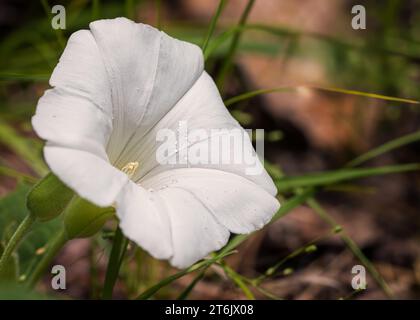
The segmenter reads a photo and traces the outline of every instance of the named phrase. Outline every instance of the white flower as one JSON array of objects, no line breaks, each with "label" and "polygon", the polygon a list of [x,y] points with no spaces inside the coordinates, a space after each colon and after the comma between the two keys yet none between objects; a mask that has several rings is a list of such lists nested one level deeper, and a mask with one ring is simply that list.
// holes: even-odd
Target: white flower
[{"label": "white flower", "polygon": [[[201,50],[195,45],[174,39],[150,26],[133,22],[124,18],[117,19],[96,21],[90,24],[90,30],[81,30],[72,35],[50,79],[51,87],[40,99],[32,123],[37,134],[46,141],[44,157],[51,170],[80,196],[99,206],[114,205],[124,234],[156,258],[169,260],[173,266],[185,267],[226,245],[230,233],[248,233],[260,228],[269,221],[280,205],[275,197],[277,190],[265,169],[260,175],[246,176],[243,166],[235,164],[211,165],[161,165],[156,160],[156,134],[162,128],[176,129],[179,121],[188,121],[188,126],[195,128],[241,128],[229,114],[212,79],[203,69],[203,56]],[[249,141],[246,148],[253,148]]]}]

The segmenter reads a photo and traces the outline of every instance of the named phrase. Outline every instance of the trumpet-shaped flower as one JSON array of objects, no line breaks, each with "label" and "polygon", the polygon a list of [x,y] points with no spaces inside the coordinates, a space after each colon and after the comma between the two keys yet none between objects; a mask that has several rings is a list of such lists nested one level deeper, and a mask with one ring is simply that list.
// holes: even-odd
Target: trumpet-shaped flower
[{"label": "trumpet-shaped flower", "polygon": [[[170,260],[173,266],[185,267],[225,245],[231,233],[248,233],[260,228],[269,221],[280,205],[275,197],[277,191],[269,175],[263,170],[258,174],[248,176],[243,168],[247,165],[230,162],[221,164],[160,163],[155,156],[159,145],[155,139],[161,129],[170,129],[176,131],[181,120],[189,123],[187,127],[197,129],[242,129],[228,112],[212,79],[203,69],[203,54],[196,45],[177,40],[150,26],[133,22],[124,18],[91,22],[89,30],[81,30],[72,35],[50,79],[51,86],[40,99],[32,123],[37,134],[46,141],[44,156],[49,167],[62,181],[82,197],[99,206],[115,206],[123,234],[157,258]],[[243,147],[248,150],[254,150],[249,138]],[[167,157],[178,155],[181,148],[175,148],[175,152]]]}]

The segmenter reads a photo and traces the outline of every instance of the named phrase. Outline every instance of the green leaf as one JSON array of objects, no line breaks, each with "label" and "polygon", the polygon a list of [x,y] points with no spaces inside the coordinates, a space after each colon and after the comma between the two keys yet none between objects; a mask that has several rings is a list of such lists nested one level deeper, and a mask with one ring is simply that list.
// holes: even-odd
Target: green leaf
[{"label": "green leaf", "polygon": [[26,203],[29,211],[41,221],[48,221],[60,215],[66,207],[74,195],[73,191],[58,179],[53,173],[49,173],[34,186],[28,195]]},{"label": "green leaf", "polygon": [[345,181],[363,178],[373,176],[405,172],[420,170],[420,164],[416,163],[412,164],[395,165],[371,168],[341,169],[334,171],[315,173],[299,176],[290,176],[281,178],[275,182],[279,192],[289,191],[297,188],[306,187],[325,186]]}]

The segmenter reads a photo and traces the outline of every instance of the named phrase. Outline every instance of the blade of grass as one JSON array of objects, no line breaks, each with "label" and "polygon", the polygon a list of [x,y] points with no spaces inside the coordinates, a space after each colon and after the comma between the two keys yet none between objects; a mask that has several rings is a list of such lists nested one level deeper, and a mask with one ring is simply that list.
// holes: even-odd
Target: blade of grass
[{"label": "blade of grass", "polygon": [[315,173],[299,176],[288,176],[277,180],[276,185],[279,192],[289,191],[296,188],[305,187],[325,186],[345,181],[380,175],[398,173],[420,170],[420,164],[417,163],[410,164],[394,165],[370,168],[341,169],[334,171]]},{"label": "blade of grass", "polygon": [[[364,265],[380,287],[389,298],[393,298],[394,294],[388,285],[380,274],[376,269],[372,262],[366,257],[362,251],[352,239],[343,231],[340,235],[341,239],[347,246],[350,250],[360,261]],[[341,228],[322,206],[317,202],[315,198],[309,198],[307,203],[319,216],[333,228]]]},{"label": "blade of grass", "polygon": [[211,22],[205,38],[202,45],[202,50],[204,54],[205,55],[208,44],[213,34],[219,18],[221,14],[222,13],[227,1],[225,0],[220,0],[217,8],[216,11],[211,20]]},{"label": "blade of grass", "polygon": [[281,92],[296,91],[302,88],[314,89],[344,94],[362,96],[362,97],[371,98],[389,101],[394,101],[412,104],[419,104],[420,102],[413,100],[381,95],[380,94],[368,93],[359,91],[343,89],[339,88],[334,88],[311,86],[298,86],[294,87],[284,87],[264,89],[260,89],[253,91],[248,92],[231,98],[224,101],[225,105],[228,106],[245,100],[250,99],[256,96],[276,92]]},{"label": "blade of grass", "polygon": [[105,299],[111,299],[113,291],[114,286],[118,277],[119,271],[127,248],[128,242],[127,238],[125,238],[119,226],[116,231],[114,236],[112,248],[108,263],[105,280],[102,297]]},{"label": "blade of grass", "polygon": [[242,27],[246,24],[247,19],[255,1],[256,0],[249,0],[242,14],[238,23],[238,28],[233,36],[232,41],[217,78],[216,83],[220,91],[224,86],[224,80],[226,76],[229,72],[232,65],[233,59],[235,54],[243,31]]},{"label": "blade of grass", "polygon": [[383,100],[413,104],[420,104],[420,102],[415,100],[394,97],[388,96],[372,93],[368,93],[360,91],[344,89],[340,88],[318,87],[319,86],[309,86],[309,88],[325,91],[350,95],[354,95],[359,96],[370,98]]},{"label": "blade of grass", "polygon": [[228,99],[223,102],[227,106],[249,99],[250,99],[256,96],[265,94],[277,92],[294,91],[295,89],[296,88],[288,87],[278,87],[280,88],[265,89],[261,89],[253,91],[248,92]]},{"label": "blade of grass", "polygon": [[233,27],[223,32],[212,40],[207,46],[205,51],[203,51],[204,56],[204,60],[207,61],[208,59],[218,47],[219,47],[236,33],[238,29],[238,27]]},{"label": "blade of grass", "polygon": [[373,187],[366,186],[362,186],[357,184],[351,184],[348,183],[344,184],[338,184],[330,186],[326,186],[324,190],[329,191],[341,192],[350,193],[357,193],[369,195],[375,194],[377,192],[377,188]]},{"label": "blade of grass", "polygon": [[398,148],[405,146],[405,145],[420,141],[420,131],[418,131],[413,133],[406,135],[387,142],[359,156],[348,163],[345,167],[354,167],[383,154]]}]

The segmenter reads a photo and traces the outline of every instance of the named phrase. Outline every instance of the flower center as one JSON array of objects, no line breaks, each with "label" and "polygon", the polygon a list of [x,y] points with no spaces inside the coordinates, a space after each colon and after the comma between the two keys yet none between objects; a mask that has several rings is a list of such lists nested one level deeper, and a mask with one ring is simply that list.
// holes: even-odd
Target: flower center
[{"label": "flower center", "polygon": [[123,172],[131,179],[134,174],[136,171],[139,165],[140,164],[136,161],[137,162],[130,162],[125,165],[121,170]]}]

